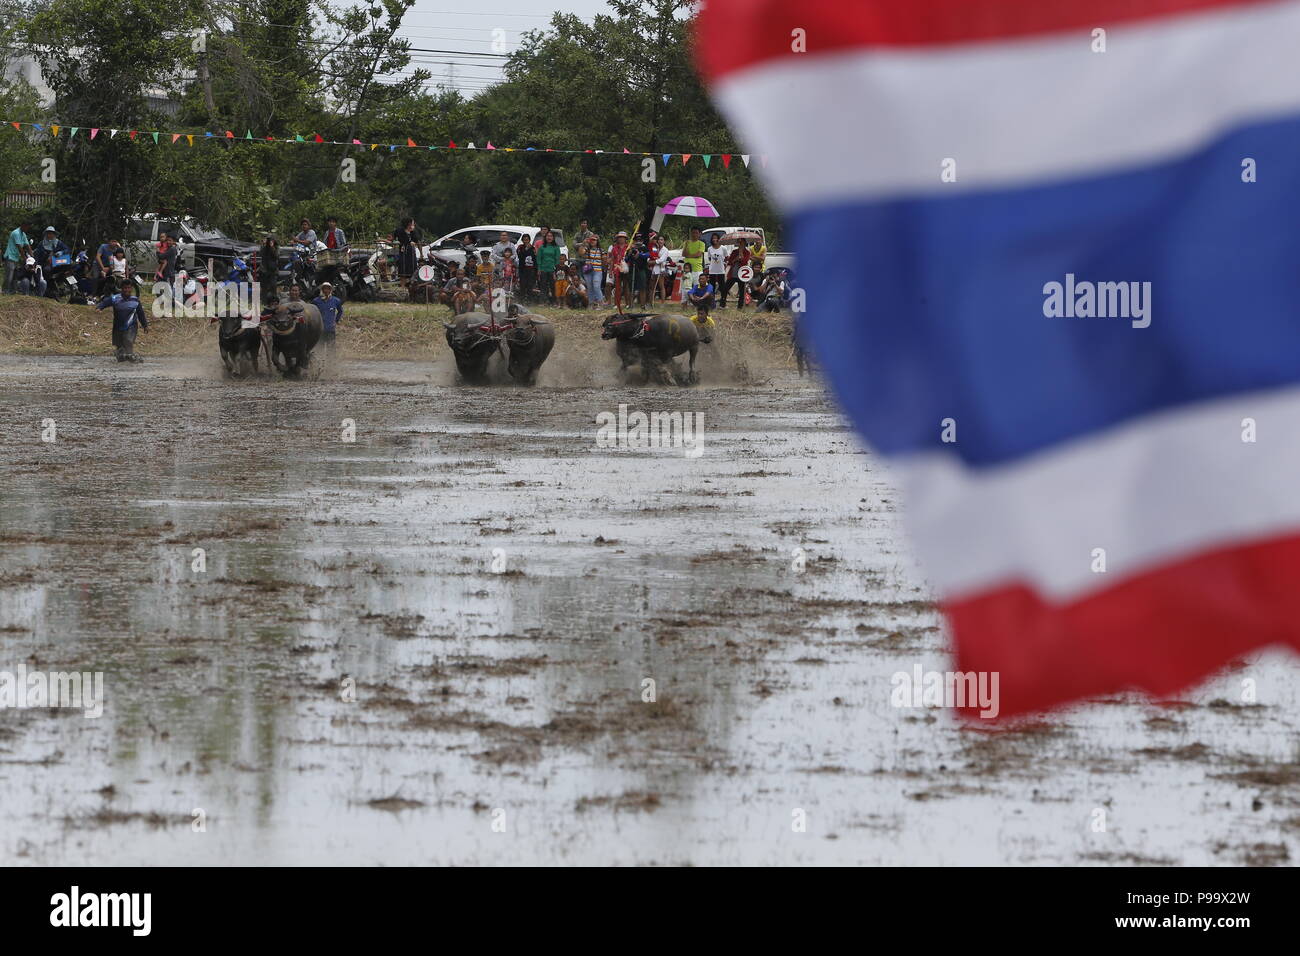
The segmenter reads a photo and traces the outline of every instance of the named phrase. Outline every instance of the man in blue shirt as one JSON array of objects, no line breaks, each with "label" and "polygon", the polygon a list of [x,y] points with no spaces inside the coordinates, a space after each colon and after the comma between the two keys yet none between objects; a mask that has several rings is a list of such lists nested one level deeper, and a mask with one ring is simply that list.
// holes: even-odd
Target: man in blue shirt
[{"label": "man in blue shirt", "polygon": [[137,332],[137,327],[147,330],[148,324],[143,308],[137,296],[137,292],[134,282],[129,279],[123,282],[120,293],[105,297],[99,304],[98,309],[112,308],[114,316],[112,338],[118,362],[141,362],[140,358],[133,353],[133,347]]},{"label": "man in blue shirt", "polygon": [[714,306],[714,297],[715,289],[713,284],[707,282],[705,273],[701,272],[697,275],[695,283],[687,292],[687,301],[697,309],[693,320],[700,330],[700,343],[709,344],[712,339],[711,330],[717,325],[709,314]]},{"label": "man in blue shirt", "polygon": [[332,351],[335,347],[336,326],[343,316],[343,305],[342,300],[332,294],[332,283],[326,282],[321,284],[318,295],[312,302],[320,313],[322,321],[322,340],[327,348]]},{"label": "man in blue shirt", "polygon": [[27,236],[31,228],[30,222],[24,221],[9,234],[3,257],[4,268],[3,293],[13,293],[16,274],[19,270],[19,265],[24,262],[31,253],[32,240]]}]

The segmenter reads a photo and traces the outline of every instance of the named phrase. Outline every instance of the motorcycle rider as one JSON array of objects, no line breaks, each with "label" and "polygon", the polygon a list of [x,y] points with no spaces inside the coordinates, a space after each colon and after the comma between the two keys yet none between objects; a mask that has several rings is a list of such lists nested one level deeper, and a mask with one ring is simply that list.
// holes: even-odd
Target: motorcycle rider
[{"label": "motorcycle rider", "polygon": [[55,227],[47,226],[42,240],[38,242],[33,252],[38,265],[47,272],[50,268],[53,257],[57,255],[66,256],[70,261],[71,253],[69,248],[58,236]]},{"label": "motorcycle rider", "polygon": [[96,293],[102,295],[105,291],[106,286],[110,283],[113,275],[113,262],[117,250],[124,247],[118,239],[110,238],[98,247],[95,257],[95,264],[97,268],[98,281],[96,287]]},{"label": "motorcycle rider", "polygon": [[122,283],[120,292],[103,298],[97,307],[100,310],[112,307],[114,315],[112,337],[112,342],[116,350],[117,362],[129,361],[135,363],[143,360],[132,352],[138,327],[147,331],[148,323],[144,310],[137,295],[137,290],[134,282],[128,278]]}]

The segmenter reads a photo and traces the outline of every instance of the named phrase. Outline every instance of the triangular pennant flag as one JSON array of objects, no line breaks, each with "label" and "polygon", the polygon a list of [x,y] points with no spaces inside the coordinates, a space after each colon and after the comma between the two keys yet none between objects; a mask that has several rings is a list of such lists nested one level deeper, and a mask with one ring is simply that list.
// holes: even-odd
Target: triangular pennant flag
[{"label": "triangular pennant flag", "polygon": [[119,131],[118,129],[110,129],[110,139],[115,137]]},{"label": "triangular pennant flag", "polygon": [[60,127],[59,125],[51,125],[51,131],[53,136],[56,137],[59,135]]},{"label": "triangular pennant flag", "polygon": [[251,132],[251,130],[247,130],[245,139],[248,140],[252,140],[253,138]]},{"label": "triangular pennant flag", "polygon": [[265,140],[268,142],[274,142],[275,140],[274,136],[270,135],[266,135]]},{"label": "triangular pennant flag", "polygon": [[730,163],[732,156],[731,154],[722,154],[721,157],[722,162],[725,169],[729,169]]},{"label": "triangular pennant flag", "polygon": [[767,154],[761,154],[760,157],[762,168],[767,168],[768,158]]},{"label": "triangular pennant flag", "polygon": [[32,127],[38,131],[43,131],[45,127],[41,124],[37,123],[32,123]]},{"label": "triangular pennant flag", "polygon": [[205,138],[213,138],[214,136],[213,132],[208,131],[204,133]]},{"label": "triangular pennant flag", "polygon": [[296,142],[300,143],[305,142],[304,138],[300,135],[295,135],[295,142]]},{"label": "triangular pennant flag", "polygon": [[625,154],[629,154],[630,152],[625,146],[623,149],[623,153]]},{"label": "triangular pennant flag", "polygon": [[407,145],[409,147],[416,147],[417,145],[413,139],[408,136]]},{"label": "triangular pennant flag", "polygon": [[377,148],[378,144],[374,143],[370,144],[370,150],[373,151]]},{"label": "triangular pennant flag", "polygon": [[662,160],[665,167],[669,164],[672,154],[662,154]]},{"label": "triangular pennant flag", "polygon": [[11,121],[11,125],[17,130],[21,131],[21,123],[17,121]]},{"label": "triangular pennant flag", "polygon": [[229,139],[233,139],[234,137],[233,131],[227,130],[225,133],[225,138]]},{"label": "triangular pennant flag", "polygon": [[76,134],[81,129],[78,127],[72,127],[69,135],[69,139],[75,138]]},{"label": "triangular pennant flag", "polygon": [[746,168],[748,168],[750,163],[750,158],[751,158],[749,154],[741,154],[741,158],[743,163]]},{"label": "triangular pennant flag", "polygon": [[155,131],[151,134],[155,144],[158,144],[160,132]]},{"label": "triangular pennant flag", "polygon": [[526,151],[535,151],[535,148],[533,147],[530,147],[526,148]]},{"label": "triangular pennant flag", "polygon": [[486,148],[488,150],[494,150],[497,148],[490,142],[492,141],[488,141]]},{"label": "triangular pennant flag", "polygon": [[363,145],[360,140],[354,139],[352,142],[353,145]]},{"label": "triangular pennant flag", "polygon": [[683,160],[683,165],[686,165],[693,154],[682,154]]},{"label": "triangular pennant flag", "polygon": [[390,151],[390,152],[394,152],[396,150],[397,146],[398,145],[393,144],[388,147]]},{"label": "triangular pennant flag", "polygon": [[712,156],[712,154],[702,154],[702,158],[706,169],[709,168]]},{"label": "triangular pennant flag", "polygon": [[315,134],[314,139],[314,143],[320,144],[324,142],[323,137],[319,134]]},{"label": "triangular pennant flag", "polygon": [[449,148],[458,148],[456,142],[455,144],[454,140],[449,140]]},{"label": "triangular pennant flag", "polygon": [[172,136],[171,141],[173,145],[177,143],[181,136],[181,134],[173,133]]},{"label": "triangular pennant flag", "polygon": [[187,134],[186,138],[187,138],[188,147],[192,147],[194,142],[194,136],[191,134]]}]

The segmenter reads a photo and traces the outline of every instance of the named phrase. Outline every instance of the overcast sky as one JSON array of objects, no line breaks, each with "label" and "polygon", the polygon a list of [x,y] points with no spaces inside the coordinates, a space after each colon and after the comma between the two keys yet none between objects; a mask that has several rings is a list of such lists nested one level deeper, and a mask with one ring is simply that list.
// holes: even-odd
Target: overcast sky
[{"label": "overcast sky", "polygon": [[[572,13],[589,22],[598,13],[608,10],[605,0],[485,0],[481,3],[470,3],[463,0],[418,0],[405,19],[402,35],[421,50],[413,53],[413,66],[422,66],[434,74],[433,84],[449,83],[469,97],[500,77],[500,56],[490,55],[515,51],[522,33],[547,26],[554,12]],[[456,51],[462,55],[431,51]]]}]

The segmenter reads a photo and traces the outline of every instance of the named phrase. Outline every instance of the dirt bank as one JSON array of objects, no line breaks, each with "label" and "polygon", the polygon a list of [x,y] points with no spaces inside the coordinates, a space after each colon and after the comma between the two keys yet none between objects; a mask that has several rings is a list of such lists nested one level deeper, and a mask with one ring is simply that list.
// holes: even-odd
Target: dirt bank
[{"label": "dirt bank", "polygon": [[[21,296],[0,296],[0,353],[23,355],[111,355],[111,320],[106,311]],[[445,306],[383,303],[347,303],[338,335],[339,346],[353,358],[427,360],[447,354],[442,324],[451,314]],[[717,320],[736,346],[755,350],[763,365],[792,367],[789,317],[750,312],[716,312]],[[151,318],[149,332],[140,334],[135,348],[141,356],[217,356],[215,327],[203,318]],[[608,345],[599,339],[600,324],[609,311],[582,312],[537,307],[532,310],[556,324],[561,351],[572,358],[589,358],[608,351]]]}]

